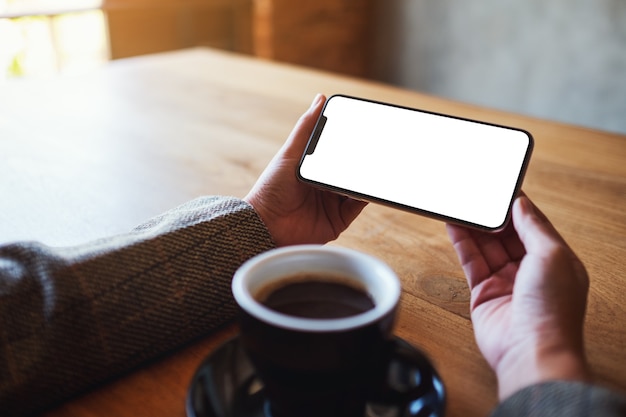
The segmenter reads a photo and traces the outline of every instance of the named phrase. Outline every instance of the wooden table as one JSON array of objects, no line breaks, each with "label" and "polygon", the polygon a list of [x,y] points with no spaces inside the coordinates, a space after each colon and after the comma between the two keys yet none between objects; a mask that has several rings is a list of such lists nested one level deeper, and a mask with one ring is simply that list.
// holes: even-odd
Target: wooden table
[{"label": "wooden table", "polygon": [[[626,391],[626,142],[626,137],[461,104],[393,87],[205,49],[196,49],[114,62],[102,71],[88,76],[50,81],[19,81],[0,85],[0,242],[35,239],[53,245],[70,245],[127,230],[145,219],[201,194],[245,195],[317,92],[348,94],[523,128],[533,133],[537,143],[523,189],[544,210],[587,265],[591,280],[586,336],[589,360],[599,383]],[[334,244],[355,248],[376,255],[391,265],[402,279],[404,290],[397,334],[426,351],[440,371],[449,392],[449,416],[485,416],[496,402],[495,379],[475,346],[468,308],[469,293],[457,259],[447,239],[443,223],[372,204]],[[58,408],[48,416],[184,416],[184,399],[192,374],[205,355],[237,331],[234,326]]]}]

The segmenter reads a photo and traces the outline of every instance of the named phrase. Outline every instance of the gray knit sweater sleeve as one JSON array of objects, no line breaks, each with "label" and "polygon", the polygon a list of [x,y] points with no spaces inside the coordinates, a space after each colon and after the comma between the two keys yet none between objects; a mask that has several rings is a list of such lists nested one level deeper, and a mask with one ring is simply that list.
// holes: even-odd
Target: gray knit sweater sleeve
[{"label": "gray knit sweater sleeve", "polygon": [[575,382],[553,381],[531,386],[521,390],[507,399],[494,410],[492,417],[557,417],[561,416],[574,417],[626,417],[626,397],[622,394],[597,386]]},{"label": "gray knit sweater sleeve", "polygon": [[40,411],[109,379],[120,375],[208,333],[233,319],[237,311],[230,290],[231,277],[240,264],[254,255],[274,247],[271,236],[251,206],[241,200],[225,197],[206,197],[197,199],[149,221],[129,233],[73,248],[53,248],[35,243],[18,243],[0,247],[0,409],[5,417]]}]

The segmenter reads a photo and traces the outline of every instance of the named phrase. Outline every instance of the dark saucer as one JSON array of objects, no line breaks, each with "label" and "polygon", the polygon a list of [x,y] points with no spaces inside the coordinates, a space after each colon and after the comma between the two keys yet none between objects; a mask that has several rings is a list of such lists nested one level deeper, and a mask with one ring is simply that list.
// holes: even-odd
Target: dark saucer
[{"label": "dark saucer", "polygon": [[[186,409],[187,417],[270,417],[266,410],[266,403],[262,383],[257,377],[254,369],[240,345],[239,338],[235,337],[222,345],[208,356],[199,367],[192,380],[186,400]],[[420,354],[418,350],[400,338],[396,338],[394,342],[424,357],[419,369],[399,363],[392,363],[390,366],[388,386],[405,390],[423,386],[420,395],[401,405],[395,405],[368,403],[365,417],[440,417],[444,415],[445,407],[445,391],[441,379],[427,358]]]}]

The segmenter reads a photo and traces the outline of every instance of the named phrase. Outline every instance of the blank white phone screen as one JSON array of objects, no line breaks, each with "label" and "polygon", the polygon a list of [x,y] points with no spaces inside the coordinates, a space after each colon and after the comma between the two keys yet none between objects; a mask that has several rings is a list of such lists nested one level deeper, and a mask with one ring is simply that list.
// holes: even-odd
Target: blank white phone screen
[{"label": "blank white phone screen", "polygon": [[532,140],[525,131],[464,120],[341,96],[332,96],[327,103],[323,113],[327,119],[313,153],[304,157],[300,169],[302,177],[322,184],[460,220],[493,229],[503,225]]}]

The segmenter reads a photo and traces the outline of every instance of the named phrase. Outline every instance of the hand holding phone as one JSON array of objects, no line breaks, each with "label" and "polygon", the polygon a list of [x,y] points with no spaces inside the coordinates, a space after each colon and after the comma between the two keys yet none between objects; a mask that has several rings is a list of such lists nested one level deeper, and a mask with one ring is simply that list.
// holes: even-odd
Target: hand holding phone
[{"label": "hand holding phone", "polygon": [[299,179],[310,184],[363,200],[380,203],[451,222],[485,230],[498,230],[507,224],[513,199],[520,188],[533,146],[533,138],[528,132],[513,128],[341,95],[334,95],[328,99],[301,160],[298,172]]}]

